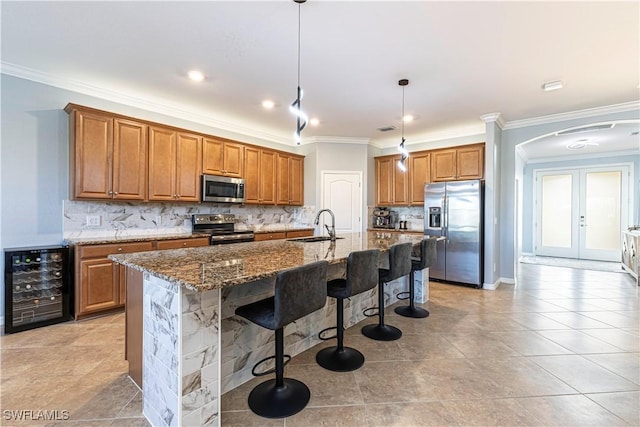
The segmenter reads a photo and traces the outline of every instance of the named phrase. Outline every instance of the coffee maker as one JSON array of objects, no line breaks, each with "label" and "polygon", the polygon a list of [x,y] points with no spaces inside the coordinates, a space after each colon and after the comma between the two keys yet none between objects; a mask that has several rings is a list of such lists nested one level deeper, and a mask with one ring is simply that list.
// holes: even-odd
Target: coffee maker
[{"label": "coffee maker", "polygon": [[372,224],[373,228],[394,229],[396,225],[397,221],[397,213],[394,211],[392,211],[385,207],[375,207],[373,213]]}]

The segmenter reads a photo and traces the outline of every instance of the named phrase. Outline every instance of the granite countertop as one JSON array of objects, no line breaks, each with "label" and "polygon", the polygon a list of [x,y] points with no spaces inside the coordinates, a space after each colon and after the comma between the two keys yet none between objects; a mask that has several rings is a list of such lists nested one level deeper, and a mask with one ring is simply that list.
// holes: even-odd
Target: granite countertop
[{"label": "granite countertop", "polygon": [[271,226],[267,228],[254,229],[254,234],[258,234],[277,233],[291,231],[301,231],[314,230],[314,228],[312,227],[271,227]]},{"label": "granite countertop", "polygon": [[327,260],[331,265],[346,261],[349,253],[360,250],[375,248],[385,252],[394,244],[408,242],[417,246],[424,236],[413,234],[368,232],[339,235],[337,241],[306,242],[283,240],[239,243],[231,245],[225,245],[113,255],[108,256],[111,260],[195,291],[201,291],[237,285],[275,276],[279,271],[321,260]]},{"label": "granite countertop", "polygon": [[424,234],[424,230],[416,229],[395,229],[375,228],[368,228],[367,231],[373,232],[388,233],[386,232],[395,233],[401,233],[420,234]]}]

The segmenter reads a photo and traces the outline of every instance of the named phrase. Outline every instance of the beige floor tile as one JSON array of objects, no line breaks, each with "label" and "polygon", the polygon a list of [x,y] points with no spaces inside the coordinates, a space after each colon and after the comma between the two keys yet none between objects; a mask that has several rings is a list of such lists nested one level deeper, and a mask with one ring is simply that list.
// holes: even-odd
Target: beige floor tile
[{"label": "beige floor tile", "polygon": [[612,328],[613,326],[596,320],[585,315],[573,312],[559,312],[557,313],[543,313],[543,315],[551,319],[574,329],[591,329]]},{"label": "beige floor tile", "polygon": [[490,337],[499,341],[503,344],[511,348],[522,356],[542,355],[569,354],[572,352],[552,341],[545,338],[535,331],[528,331],[498,332],[490,333]]},{"label": "beige floor tile", "polygon": [[612,413],[626,421],[631,426],[640,426],[640,392],[636,391],[634,392],[604,393],[592,394],[585,395],[589,398],[608,410]]},{"label": "beige floor tile", "polygon": [[609,325],[613,327],[622,328],[633,328],[638,327],[638,319],[626,311],[621,312],[607,311],[600,311],[598,312],[589,312],[581,313],[583,315]]},{"label": "beige floor tile", "polygon": [[439,334],[421,335],[404,334],[397,342],[404,360],[415,360],[441,358],[463,358],[465,355]]},{"label": "beige floor tile", "polygon": [[441,402],[448,416],[452,418],[459,426],[538,426],[542,423],[530,414],[514,399],[486,399],[484,400],[465,400],[447,401]]},{"label": "beige floor tile", "polygon": [[540,330],[550,330],[569,329],[567,325],[557,322],[539,313],[525,312],[523,313],[517,313],[512,316],[514,321],[522,325],[527,329],[539,331]]},{"label": "beige floor tile", "polygon": [[[377,404],[370,404],[365,406],[366,410],[366,423],[359,424],[361,426],[378,427],[406,427],[410,426],[414,427],[435,426],[455,426],[459,425],[448,409],[440,402],[411,402],[409,403]],[[358,426],[358,424],[340,424],[343,426]]]},{"label": "beige floor tile", "polygon": [[581,395],[572,395],[568,396],[558,396],[538,397],[520,398],[516,399],[519,404],[526,409],[527,413],[541,421],[540,426],[618,426],[627,425],[625,421],[610,412],[586,397]]},{"label": "beige floor tile", "polygon": [[620,376],[637,384],[640,384],[640,368],[639,363],[640,357],[640,353],[618,353],[614,354],[607,354],[585,355],[585,358],[611,371]]},{"label": "beige floor tile", "polygon": [[640,339],[637,333],[634,333],[620,329],[589,329],[582,331],[586,334],[608,343],[628,352],[640,352]]},{"label": "beige floor tile", "polygon": [[511,348],[502,343],[496,338],[486,335],[480,335],[473,333],[460,333],[456,332],[451,334],[446,335],[446,340],[448,341],[467,358],[489,358],[513,356],[518,356],[519,354]]},{"label": "beige floor tile", "polygon": [[367,425],[366,411],[364,405],[352,405],[350,406],[307,407],[302,411],[286,419],[286,427],[327,427],[362,426]]},{"label": "beige floor tile", "polygon": [[345,372],[337,373],[329,372],[318,365],[291,365],[287,371],[287,376],[294,378],[305,383],[311,392],[311,398],[308,405],[310,407],[338,405],[351,405],[364,403],[353,372]]},{"label": "beige floor tile", "polygon": [[615,391],[633,391],[638,390],[638,385],[579,355],[568,355],[566,356],[538,356],[529,358],[529,359],[582,393],[614,392]]},{"label": "beige floor tile", "polygon": [[221,412],[221,425],[225,427],[284,427],[285,419],[268,419],[257,416],[249,410],[244,411]]},{"label": "beige floor tile", "polygon": [[537,331],[540,335],[568,349],[577,354],[604,353],[608,353],[623,352],[624,350],[591,336],[578,330],[553,330],[551,331]]}]

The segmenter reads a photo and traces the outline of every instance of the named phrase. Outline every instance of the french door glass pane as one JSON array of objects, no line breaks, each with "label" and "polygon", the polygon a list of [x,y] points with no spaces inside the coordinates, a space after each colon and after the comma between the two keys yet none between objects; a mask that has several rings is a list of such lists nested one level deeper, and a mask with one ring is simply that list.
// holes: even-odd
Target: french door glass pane
[{"label": "french door glass pane", "polygon": [[620,233],[621,228],[620,219],[621,197],[621,171],[611,171],[609,172],[592,172],[586,174],[586,209],[585,216],[586,222],[585,245],[586,249],[615,250],[619,247]]},{"label": "french door glass pane", "polygon": [[571,235],[572,230],[571,226],[572,216],[572,174],[564,175],[546,175],[542,176],[542,219],[541,217],[542,246],[571,248],[572,244]]}]

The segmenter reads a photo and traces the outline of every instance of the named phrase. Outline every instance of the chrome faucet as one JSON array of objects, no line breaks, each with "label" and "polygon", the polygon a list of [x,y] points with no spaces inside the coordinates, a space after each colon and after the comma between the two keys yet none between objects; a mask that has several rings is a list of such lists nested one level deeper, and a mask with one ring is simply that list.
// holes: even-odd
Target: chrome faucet
[{"label": "chrome faucet", "polygon": [[325,228],[326,228],[329,234],[330,239],[332,242],[336,240],[335,223],[335,217],[333,212],[329,209],[321,209],[317,214],[314,221],[314,224],[317,225],[319,224],[319,220],[320,216],[323,212],[328,212],[331,216],[332,223],[330,227],[325,224]]}]

